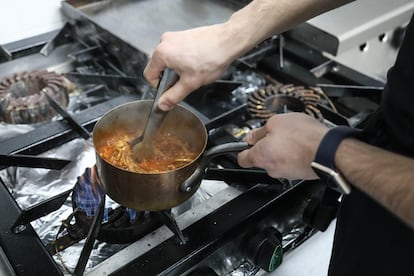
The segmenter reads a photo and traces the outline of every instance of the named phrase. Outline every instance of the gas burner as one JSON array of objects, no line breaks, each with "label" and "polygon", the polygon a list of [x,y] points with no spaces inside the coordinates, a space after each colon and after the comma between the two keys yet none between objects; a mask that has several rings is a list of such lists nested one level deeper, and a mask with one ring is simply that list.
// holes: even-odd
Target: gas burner
[{"label": "gas burner", "polygon": [[265,123],[272,115],[277,114],[291,112],[303,112],[322,121],[323,117],[317,105],[321,103],[321,91],[317,88],[306,88],[302,86],[295,86],[291,84],[284,85],[280,84],[275,85],[268,85],[267,87],[258,89],[249,95],[248,100],[248,112],[255,118],[260,119],[262,123]]},{"label": "gas burner", "polygon": [[35,71],[19,73],[7,78],[0,82],[0,120],[12,124],[29,124],[42,122],[50,119],[57,114],[50,106],[44,93],[46,93],[62,106],[65,107],[68,105],[69,98],[68,94],[74,89],[74,84],[61,75],[54,72],[43,71]]},{"label": "gas burner", "polygon": [[[149,232],[154,230],[161,225],[160,219],[154,217],[153,213],[146,211],[137,211],[114,204],[105,208],[102,222],[97,239],[103,241],[110,243],[130,243],[140,238]],[[72,203],[76,225],[82,229],[81,233],[86,234],[90,228],[93,220],[97,213],[101,200],[105,195],[103,188],[96,171],[96,166],[85,170],[84,174],[78,177],[78,180],[73,189],[72,198]]]},{"label": "gas burner", "polygon": [[104,242],[115,244],[125,244],[133,242],[139,239],[165,224],[172,231],[176,234],[179,242],[185,243],[185,239],[171,214],[171,210],[167,210],[158,212],[142,211],[138,211],[123,207],[113,203],[105,204],[102,217],[99,216],[100,203],[106,197],[95,166],[91,168],[86,168],[84,173],[78,177],[77,181],[72,191],[71,200],[73,211],[62,223],[53,241],[47,245],[47,249],[51,254],[55,254],[78,242],[87,237],[91,230],[95,217],[102,219],[99,227],[99,231],[97,235],[97,240]]}]

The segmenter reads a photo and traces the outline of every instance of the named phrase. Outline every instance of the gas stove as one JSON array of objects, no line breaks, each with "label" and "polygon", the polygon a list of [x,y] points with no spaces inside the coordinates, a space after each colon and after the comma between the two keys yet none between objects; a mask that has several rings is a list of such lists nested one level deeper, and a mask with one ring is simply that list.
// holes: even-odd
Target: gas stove
[{"label": "gas stove", "polygon": [[[130,101],[153,98],[153,91],[141,76],[149,55],[108,30],[69,1],[63,4],[73,19],[60,30],[34,38],[25,48],[11,46],[1,63],[0,104],[1,131],[0,156],[0,211],[2,218],[0,225],[1,254],[9,270],[18,275],[133,275],[254,275],[260,271],[274,271],[282,261],[283,257],[319,230],[323,231],[335,216],[339,194],[320,181],[273,179],[260,169],[243,169],[238,166],[235,153],[213,159],[206,172],[199,189],[189,200],[174,208],[158,212],[128,209],[111,200],[98,186],[99,178],[95,170],[95,153],[90,137],[94,125],[101,116],[114,107]],[[267,40],[233,63],[221,79],[194,92],[181,103],[201,117],[209,133],[208,147],[241,140],[249,130],[262,126],[274,113],[303,112],[328,125],[361,125],[378,104],[383,83],[333,61],[309,47],[283,36],[276,36]],[[336,199],[327,203],[323,199],[329,195]]]}]

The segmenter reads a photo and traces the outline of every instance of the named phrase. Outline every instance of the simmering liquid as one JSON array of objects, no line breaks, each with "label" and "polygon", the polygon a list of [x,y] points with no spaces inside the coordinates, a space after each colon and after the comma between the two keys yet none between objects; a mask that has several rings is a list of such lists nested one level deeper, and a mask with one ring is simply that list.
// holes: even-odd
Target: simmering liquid
[{"label": "simmering liquid", "polygon": [[159,173],[174,170],[184,166],[196,158],[197,153],[191,151],[189,145],[184,141],[180,139],[172,133],[158,133],[150,145],[152,148],[153,156],[142,160],[138,162],[133,158],[132,149],[128,142],[132,140],[135,136],[135,133],[116,133],[107,139],[105,143],[97,148],[99,155],[105,160],[116,167],[133,172],[142,173]]}]

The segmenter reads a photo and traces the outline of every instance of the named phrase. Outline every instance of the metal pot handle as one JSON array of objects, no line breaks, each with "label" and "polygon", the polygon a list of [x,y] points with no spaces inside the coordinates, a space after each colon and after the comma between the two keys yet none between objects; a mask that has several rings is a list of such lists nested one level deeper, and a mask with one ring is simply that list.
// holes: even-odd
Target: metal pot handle
[{"label": "metal pot handle", "polygon": [[212,159],[218,156],[233,152],[237,152],[245,150],[252,146],[245,142],[233,142],[231,143],[227,143],[220,145],[215,146],[204,152],[204,153],[198,166],[194,172],[180,185],[180,192],[190,192],[196,184],[200,182],[208,166]]}]

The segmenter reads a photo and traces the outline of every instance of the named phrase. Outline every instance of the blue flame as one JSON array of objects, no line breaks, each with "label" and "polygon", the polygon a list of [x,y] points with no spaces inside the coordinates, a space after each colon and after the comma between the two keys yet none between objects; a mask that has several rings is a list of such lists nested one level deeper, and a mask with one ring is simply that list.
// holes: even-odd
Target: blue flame
[{"label": "blue flame", "polygon": [[[77,178],[77,184],[75,185],[76,195],[76,201],[77,207],[84,211],[88,217],[92,217],[96,215],[98,211],[99,205],[102,199],[105,194],[102,187],[96,172],[95,166],[92,170],[91,168],[86,168],[84,174]],[[134,221],[137,215],[137,211],[127,208],[127,211],[129,215],[130,221]],[[109,214],[110,208],[104,207],[103,222],[107,222],[109,219]]]}]

